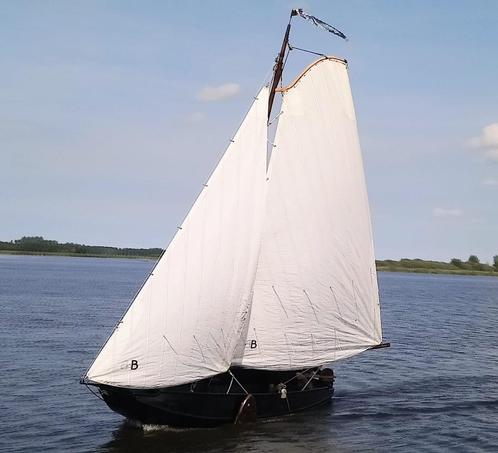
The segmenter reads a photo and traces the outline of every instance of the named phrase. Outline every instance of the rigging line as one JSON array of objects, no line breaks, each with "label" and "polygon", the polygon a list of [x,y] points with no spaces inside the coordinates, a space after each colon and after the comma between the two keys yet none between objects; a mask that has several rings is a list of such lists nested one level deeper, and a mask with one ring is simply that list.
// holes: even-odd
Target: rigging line
[{"label": "rigging line", "polygon": [[206,359],[203,352],[200,344],[198,340],[194,334],[193,337],[198,347],[203,359],[203,362],[206,363]]},{"label": "rigging line", "polygon": [[167,342],[169,346],[176,355],[178,355],[177,351],[175,349],[172,345],[171,343],[165,335],[163,334],[162,336],[165,341]]},{"label": "rigging line", "polygon": [[226,394],[228,394],[229,393],[231,388],[234,381],[234,378],[232,377],[228,388]]},{"label": "rigging line", "polygon": [[272,125],[273,122],[278,119],[280,115],[284,113],[285,112],[281,111],[268,123],[268,126]]},{"label": "rigging line", "polygon": [[288,45],[289,45],[290,50],[298,50],[304,52],[305,52],[316,55],[324,57],[327,55],[320,53],[305,49],[293,46],[289,43]]},{"label": "rigging line", "polygon": [[274,286],[272,284],[272,287],[273,291],[277,298],[281,306],[283,311],[284,311],[286,317],[288,318],[288,316],[287,312],[283,303]]},{"label": "rigging line", "polygon": [[303,293],[304,293],[312,309],[315,318],[317,323],[319,323],[319,321],[314,305],[305,289],[303,289]]},{"label": "rigging line", "polygon": [[223,329],[222,328],[220,329],[221,331],[223,342],[223,344],[225,348],[226,351],[227,347],[227,344],[225,334]]},{"label": "rigging line", "polygon": [[105,401],[102,397],[102,396],[93,391],[86,383],[85,386],[85,387],[95,396],[105,402]]},{"label": "rigging line", "polygon": [[[291,378],[284,382],[282,383],[285,384],[286,384],[297,378],[298,374],[302,374],[306,373],[311,370],[315,369],[317,367],[313,367],[309,368],[304,370],[304,371],[297,373]],[[319,367],[316,369],[318,370],[321,368]]]},{"label": "rigging line", "polygon": [[222,351],[223,354],[224,350],[216,340],[214,336],[213,337],[212,333],[209,333],[209,335],[213,341],[220,351],[221,353]]},{"label": "rigging line", "polygon": [[371,333],[367,331],[357,324],[348,321],[344,318],[336,315],[333,312],[332,314],[337,320],[341,322],[345,325],[355,330],[356,330],[364,335],[368,338],[370,338],[371,334]]},{"label": "rigging line", "polygon": [[229,373],[235,381],[246,394],[249,395],[249,393],[242,385],[237,379],[229,368],[228,371]]},{"label": "rigging line", "polygon": [[[330,285],[329,288],[334,298],[336,305],[338,314],[331,313],[335,316],[334,317],[347,326],[359,331],[367,337],[370,337],[371,333],[362,328],[358,323],[354,323],[349,321],[344,318],[342,314],[338,303],[337,298],[333,289]],[[345,290],[345,288],[341,283],[341,285]]]},{"label": "rigging line", "polygon": [[308,385],[316,375],[318,373],[319,369],[318,367],[313,374],[301,390],[302,391],[304,391]]},{"label": "rigging line", "polygon": [[340,318],[342,318],[342,314],[340,308],[337,298],[333,289],[332,286],[329,286],[329,288],[332,294],[336,305],[337,310],[338,314],[339,312]]}]

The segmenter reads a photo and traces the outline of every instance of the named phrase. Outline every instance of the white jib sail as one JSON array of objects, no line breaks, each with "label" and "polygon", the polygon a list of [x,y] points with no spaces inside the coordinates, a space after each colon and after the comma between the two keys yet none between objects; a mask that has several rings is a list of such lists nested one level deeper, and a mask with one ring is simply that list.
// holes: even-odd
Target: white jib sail
[{"label": "white jib sail", "polygon": [[236,359],[233,363],[247,367],[279,370],[311,367],[351,356],[381,342],[381,329],[377,282],[368,202],[354,108],[350,89],[346,63],[336,59],[322,59],[312,67],[284,94],[270,167],[265,223],[250,318],[243,356]]},{"label": "white jib sail", "polygon": [[169,246],[123,318],[88,371],[87,377],[90,381],[124,387],[147,388],[172,386],[187,383],[226,371],[230,366],[236,346],[247,323],[259,250],[265,199],[268,89],[263,87],[230,145]]}]

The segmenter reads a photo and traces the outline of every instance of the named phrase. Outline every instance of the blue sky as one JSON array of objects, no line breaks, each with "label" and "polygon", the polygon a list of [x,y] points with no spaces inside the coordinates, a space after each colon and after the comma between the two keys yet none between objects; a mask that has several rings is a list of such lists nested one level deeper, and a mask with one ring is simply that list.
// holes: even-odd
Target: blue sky
[{"label": "blue sky", "polygon": [[[92,244],[140,247],[165,246],[234,132],[278,51],[290,8],[298,6],[338,27],[351,38],[346,43],[298,19],[290,41],[296,46],[344,57],[350,62],[350,77],[356,106],[374,224],[376,251],[379,258],[416,257],[445,260],[475,253],[488,262],[498,249],[498,1],[307,1],[300,3],[285,1],[255,2],[63,1],[1,2],[0,16],[0,241],[28,235]],[[289,82],[310,57],[293,53],[285,78]]]}]

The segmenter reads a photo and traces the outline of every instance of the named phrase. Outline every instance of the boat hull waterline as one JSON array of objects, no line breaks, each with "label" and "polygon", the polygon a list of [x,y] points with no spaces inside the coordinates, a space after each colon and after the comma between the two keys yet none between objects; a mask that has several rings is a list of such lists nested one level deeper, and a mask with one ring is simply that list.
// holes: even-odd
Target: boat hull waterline
[{"label": "boat hull waterline", "polygon": [[[166,425],[173,427],[213,427],[235,422],[240,409],[247,396],[245,393],[220,393],[180,391],[174,391],[168,388],[149,390],[121,388],[101,385],[99,389],[104,400],[111,409],[127,418],[141,424]],[[252,394],[256,404],[256,417],[260,419],[283,416],[312,409],[330,403],[333,393],[333,387],[329,386],[299,391],[289,391],[284,399],[279,393],[262,393]]]}]

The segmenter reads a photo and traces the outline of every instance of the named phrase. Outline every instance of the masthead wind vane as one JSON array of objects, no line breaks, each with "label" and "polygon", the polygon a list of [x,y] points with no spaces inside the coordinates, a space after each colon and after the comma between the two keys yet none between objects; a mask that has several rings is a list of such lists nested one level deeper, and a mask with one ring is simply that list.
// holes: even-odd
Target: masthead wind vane
[{"label": "masthead wind vane", "polygon": [[328,24],[314,16],[306,14],[301,8],[297,9],[292,9],[283,40],[280,51],[275,61],[274,71],[270,87],[268,106],[268,120],[270,120],[271,113],[276,90],[281,79],[284,65],[284,59],[286,52],[293,49],[304,50],[294,47],[289,44],[289,38],[291,27],[291,21],[294,16],[299,16],[311,22],[316,26],[321,28],[343,39],[347,40],[346,35],[336,28]]},{"label": "masthead wind vane", "polygon": [[303,9],[299,8],[292,11],[292,15],[298,15],[304,19],[310,21],[316,26],[322,28],[327,31],[340,37],[343,39],[347,40],[346,35],[336,28],[330,25],[314,16],[304,13]]}]

